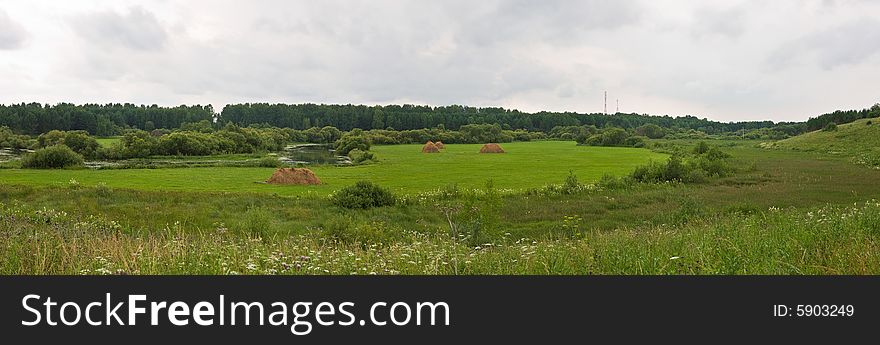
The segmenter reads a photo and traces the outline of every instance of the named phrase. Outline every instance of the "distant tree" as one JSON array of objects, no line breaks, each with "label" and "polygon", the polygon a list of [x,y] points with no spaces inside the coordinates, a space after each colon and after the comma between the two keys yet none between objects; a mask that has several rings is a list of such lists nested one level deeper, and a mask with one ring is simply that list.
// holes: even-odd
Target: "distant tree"
[{"label": "distant tree", "polygon": [[350,134],[343,135],[340,139],[335,142],[335,147],[338,154],[343,155],[348,155],[350,151],[354,150],[367,151],[370,149],[370,142],[364,135],[360,134]]},{"label": "distant tree", "polygon": [[8,127],[4,126],[0,126],[0,148],[24,149],[29,147],[32,145],[32,141],[30,137],[25,135],[17,135]]},{"label": "distant tree", "polygon": [[338,129],[334,127],[330,126],[326,126],[320,129],[319,134],[322,139],[322,143],[332,143],[341,138],[342,132]]},{"label": "distant tree", "polygon": [[639,135],[647,137],[651,139],[657,139],[662,138],[666,135],[666,131],[661,127],[655,124],[647,124],[639,127],[634,130]]},{"label": "distant tree", "polygon": [[65,133],[63,144],[70,148],[74,151],[87,158],[94,158],[99,147],[100,146],[95,138],[90,136],[87,131],[70,131]]},{"label": "distant tree", "polygon": [[64,143],[65,135],[64,131],[56,130],[52,130],[38,136],[37,143],[40,148],[58,145]]},{"label": "distant tree", "polygon": [[[197,122],[191,123],[184,123],[180,125],[180,130],[184,131],[188,131],[204,133],[210,133],[214,131],[211,121],[207,120],[202,120]],[[151,131],[150,129],[146,131]]]},{"label": "distant tree", "polygon": [[629,135],[624,129],[615,127],[609,127],[603,129],[597,134],[591,136],[585,139],[581,138],[584,141],[578,144],[585,144],[593,146],[623,146]]}]

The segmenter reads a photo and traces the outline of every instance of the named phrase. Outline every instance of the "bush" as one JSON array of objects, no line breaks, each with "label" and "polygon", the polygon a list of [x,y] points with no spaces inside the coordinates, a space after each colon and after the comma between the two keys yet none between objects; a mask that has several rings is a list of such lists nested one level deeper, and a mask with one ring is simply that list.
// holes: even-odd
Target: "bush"
[{"label": "bush", "polygon": [[261,158],[258,162],[258,166],[262,167],[266,167],[275,168],[282,166],[282,164],[280,160],[276,157],[270,156],[269,156]]},{"label": "bush", "polygon": [[32,153],[24,155],[21,160],[22,167],[27,168],[62,168],[80,165],[83,163],[83,157],[65,145],[56,145],[40,149]]},{"label": "bush", "polygon": [[836,131],[837,129],[837,124],[833,122],[829,122],[822,130],[822,131],[829,132]]},{"label": "bush", "polygon": [[74,151],[87,158],[95,158],[97,150],[100,146],[95,138],[90,136],[87,131],[70,131],[65,133],[63,143]]},{"label": "bush", "polygon": [[70,131],[66,132],[57,130],[52,130],[37,137],[37,147],[42,148],[59,145],[64,145],[83,156],[89,158],[95,158],[99,145],[96,139],[90,136],[88,132],[84,131]]},{"label": "bush", "polygon": [[702,141],[697,144],[693,150],[693,153],[696,154],[700,155],[706,153],[710,150],[710,148],[706,142]]},{"label": "bush", "polygon": [[396,197],[389,191],[368,181],[359,181],[353,185],[343,188],[331,196],[331,202],[338,207],[353,209],[366,209],[374,207],[393,206],[396,201]]},{"label": "bush", "polygon": [[647,137],[641,136],[631,136],[624,140],[624,144],[622,145],[637,148],[642,148],[646,146],[647,144]]},{"label": "bush", "polygon": [[646,165],[637,167],[631,175],[633,179],[639,182],[649,182],[683,181],[689,169],[682,163],[682,159],[678,156],[671,156],[666,163],[660,163],[652,162]]},{"label": "bush", "polygon": [[381,222],[373,222],[369,223],[357,222],[349,216],[333,217],[321,225],[321,235],[330,240],[337,242],[353,244],[358,243],[363,245],[368,244],[373,244],[392,243],[398,240],[401,232],[396,228]]},{"label": "bush", "polygon": [[31,146],[31,137],[24,135],[18,135],[14,134],[12,130],[8,127],[4,126],[0,126],[0,148],[4,148],[23,149],[27,148]]},{"label": "bush", "polygon": [[368,151],[364,151],[357,149],[349,151],[348,155],[354,164],[358,164],[375,160],[374,154]]},{"label": "bush", "polygon": [[347,134],[335,142],[335,148],[338,154],[343,155],[347,155],[353,150],[368,151],[371,145],[370,144],[369,139],[362,135],[351,135]]},{"label": "bush", "polygon": [[612,175],[605,173],[597,183],[597,186],[604,189],[613,190],[625,189],[631,187],[635,181],[630,176],[620,177],[616,177]]}]

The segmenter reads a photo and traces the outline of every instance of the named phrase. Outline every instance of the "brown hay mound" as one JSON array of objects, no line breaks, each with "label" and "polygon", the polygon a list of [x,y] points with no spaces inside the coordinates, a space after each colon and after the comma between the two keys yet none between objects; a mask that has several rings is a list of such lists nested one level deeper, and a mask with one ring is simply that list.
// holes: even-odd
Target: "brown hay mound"
[{"label": "brown hay mound", "polygon": [[434,143],[437,148],[440,149],[444,149],[445,147],[445,145],[441,142],[443,141],[438,141]]},{"label": "brown hay mound", "polygon": [[279,184],[302,185],[317,185],[321,183],[320,179],[310,169],[304,168],[281,168],[276,170],[270,178],[266,182],[270,184]]},{"label": "brown hay mound", "polygon": [[429,141],[423,146],[422,151],[422,153],[439,153],[440,151],[438,147],[433,143],[433,142]]},{"label": "brown hay mound", "polygon": [[505,151],[497,144],[493,143],[490,143],[483,145],[479,152],[482,153],[505,153]]}]

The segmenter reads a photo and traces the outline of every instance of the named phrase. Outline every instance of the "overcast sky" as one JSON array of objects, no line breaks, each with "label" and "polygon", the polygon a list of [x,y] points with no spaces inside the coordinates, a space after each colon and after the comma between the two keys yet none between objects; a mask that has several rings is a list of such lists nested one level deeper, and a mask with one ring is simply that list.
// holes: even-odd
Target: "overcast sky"
[{"label": "overcast sky", "polygon": [[500,106],[528,111],[602,112],[604,91],[608,90],[608,111],[613,112],[619,98],[621,112],[680,115],[690,114],[724,121],[755,120],[796,121],[837,109],[861,109],[880,101],[880,1],[839,0],[723,1],[150,1],[0,1],[0,103],[39,102],[181,104],[213,104],[218,112],[225,104],[245,102],[400,104]]}]

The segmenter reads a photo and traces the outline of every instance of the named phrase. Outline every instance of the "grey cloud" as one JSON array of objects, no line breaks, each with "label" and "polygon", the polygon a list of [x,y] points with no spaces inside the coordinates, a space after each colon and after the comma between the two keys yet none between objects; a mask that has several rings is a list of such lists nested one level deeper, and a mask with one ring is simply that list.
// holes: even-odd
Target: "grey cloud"
[{"label": "grey cloud", "polygon": [[545,40],[552,42],[570,42],[579,38],[585,33],[596,30],[612,30],[636,23],[641,15],[641,4],[635,1],[577,0],[562,0],[540,1],[518,0],[514,1],[502,1],[486,11],[463,14],[467,20],[461,27],[461,36],[478,44],[490,44],[526,38]]},{"label": "grey cloud", "polygon": [[6,12],[0,9],[0,50],[14,50],[23,47],[28,37],[28,34],[22,26],[11,18]]},{"label": "grey cloud", "polygon": [[811,57],[821,67],[827,70],[842,66],[858,64],[870,57],[880,52],[880,21],[873,18],[861,18],[830,29],[813,33],[801,38],[788,42],[782,46],[768,58],[768,63],[775,68],[781,68],[805,57]]},{"label": "grey cloud", "polygon": [[71,21],[71,25],[75,32],[85,39],[103,47],[110,48],[121,46],[131,49],[144,51],[161,49],[168,39],[168,33],[154,14],[141,7],[134,7],[124,14],[113,12],[101,12],[84,15],[75,18]]},{"label": "grey cloud", "polygon": [[736,38],[744,33],[746,26],[746,13],[743,7],[735,7],[726,9],[703,8],[695,12],[695,22],[692,31],[693,36],[704,37],[710,35],[718,35],[732,38]]}]

